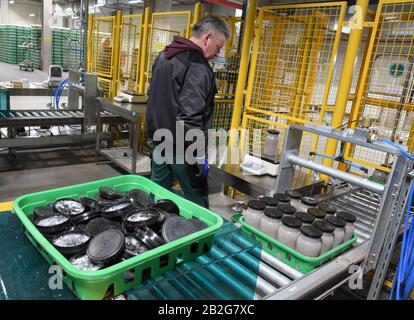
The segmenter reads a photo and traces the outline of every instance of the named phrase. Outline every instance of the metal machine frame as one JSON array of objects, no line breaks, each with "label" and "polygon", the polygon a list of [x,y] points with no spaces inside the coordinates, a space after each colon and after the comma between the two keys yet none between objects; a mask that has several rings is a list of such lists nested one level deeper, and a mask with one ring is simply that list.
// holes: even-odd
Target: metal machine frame
[{"label": "metal machine frame", "polygon": [[[404,213],[404,209],[407,205],[408,191],[413,174],[411,173],[412,165],[404,156],[394,149],[380,142],[367,142],[367,139],[356,132],[342,131],[327,127],[310,125],[300,126],[291,124],[286,135],[285,146],[278,176],[275,182],[275,192],[283,192],[289,189],[293,178],[295,165],[315,171],[371,191],[380,196],[380,205],[362,267],[365,272],[375,269],[374,278],[368,297],[370,300],[378,297],[398,234]],[[361,177],[308,160],[298,156],[303,132],[311,133],[349,143],[388,153],[395,158],[385,186]]]}]

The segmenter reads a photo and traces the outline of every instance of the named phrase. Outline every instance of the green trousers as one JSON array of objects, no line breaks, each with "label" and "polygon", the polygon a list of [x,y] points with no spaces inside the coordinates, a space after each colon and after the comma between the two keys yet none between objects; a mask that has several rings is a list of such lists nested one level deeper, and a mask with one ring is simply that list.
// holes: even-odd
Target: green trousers
[{"label": "green trousers", "polygon": [[177,164],[175,154],[173,156],[173,164],[168,164],[164,163],[160,164],[154,161],[154,155],[153,153],[151,163],[151,179],[152,181],[169,190],[175,192],[171,189],[172,187],[174,178],[177,179],[184,194],[185,198],[197,204],[206,208],[209,208],[208,195],[208,189],[207,182],[205,188],[195,188],[191,185],[190,180],[191,179],[188,172],[186,164]]}]

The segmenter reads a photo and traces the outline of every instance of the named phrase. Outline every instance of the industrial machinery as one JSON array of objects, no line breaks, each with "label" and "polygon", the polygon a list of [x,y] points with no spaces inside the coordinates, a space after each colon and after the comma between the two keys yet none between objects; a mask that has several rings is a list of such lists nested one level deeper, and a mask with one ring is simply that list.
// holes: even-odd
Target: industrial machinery
[{"label": "industrial machinery", "polygon": [[146,96],[137,94],[133,92],[127,91],[121,91],[115,98],[114,96],[114,100],[118,102],[135,103],[144,103],[147,101],[147,97]]},{"label": "industrial machinery", "polygon": [[57,87],[63,79],[63,70],[61,66],[57,65],[52,65],[49,67],[48,80],[47,78],[48,86],[51,87]]}]

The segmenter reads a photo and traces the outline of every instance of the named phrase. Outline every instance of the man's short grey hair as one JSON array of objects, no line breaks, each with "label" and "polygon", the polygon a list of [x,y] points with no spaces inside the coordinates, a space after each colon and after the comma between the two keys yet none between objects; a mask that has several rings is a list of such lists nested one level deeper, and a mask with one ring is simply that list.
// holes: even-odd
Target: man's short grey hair
[{"label": "man's short grey hair", "polygon": [[202,18],[193,26],[192,31],[192,35],[197,38],[199,38],[205,33],[213,30],[216,31],[221,32],[225,37],[227,40],[230,36],[230,33],[228,27],[224,21],[217,17],[212,15],[209,15]]}]

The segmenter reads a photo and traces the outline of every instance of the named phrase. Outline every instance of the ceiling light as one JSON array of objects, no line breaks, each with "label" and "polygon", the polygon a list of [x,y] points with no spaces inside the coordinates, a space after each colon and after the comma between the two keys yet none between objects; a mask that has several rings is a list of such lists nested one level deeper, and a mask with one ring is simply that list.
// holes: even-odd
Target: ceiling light
[{"label": "ceiling light", "polygon": [[36,16],[36,14],[34,13],[30,13],[29,16],[32,17]]},{"label": "ceiling light", "polygon": [[14,0],[10,0],[9,3],[10,4],[14,4],[16,2]]},{"label": "ceiling light", "polygon": [[134,4],[141,3],[144,1],[140,0],[129,0],[128,3],[130,4]]}]

